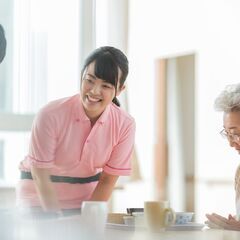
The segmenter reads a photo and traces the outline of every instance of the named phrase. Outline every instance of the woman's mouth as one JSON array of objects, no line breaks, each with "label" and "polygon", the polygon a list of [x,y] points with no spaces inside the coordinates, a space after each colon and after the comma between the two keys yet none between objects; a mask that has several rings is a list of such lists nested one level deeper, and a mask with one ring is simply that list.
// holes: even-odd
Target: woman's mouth
[{"label": "woman's mouth", "polygon": [[86,96],[88,101],[94,103],[99,102],[102,100],[100,98],[94,97],[88,95]]}]

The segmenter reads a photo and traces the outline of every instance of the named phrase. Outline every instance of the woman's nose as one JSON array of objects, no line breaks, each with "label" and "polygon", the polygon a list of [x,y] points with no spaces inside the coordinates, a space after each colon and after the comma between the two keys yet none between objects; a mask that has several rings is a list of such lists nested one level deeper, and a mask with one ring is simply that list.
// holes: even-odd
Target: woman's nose
[{"label": "woman's nose", "polygon": [[95,94],[100,94],[101,90],[101,86],[97,84],[94,84],[91,89],[90,91]]}]

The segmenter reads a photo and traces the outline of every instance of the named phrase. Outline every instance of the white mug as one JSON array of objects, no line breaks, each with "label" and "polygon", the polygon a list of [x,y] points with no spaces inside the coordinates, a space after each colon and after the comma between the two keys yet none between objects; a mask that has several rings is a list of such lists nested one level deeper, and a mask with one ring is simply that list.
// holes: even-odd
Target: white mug
[{"label": "white mug", "polygon": [[103,201],[84,201],[82,204],[81,214],[82,218],[83,221],[87,229],[93,234],[103,234],[105,229],[105,227],[107,220],[107,215],[108,211],[107,206],[107,202]]}]

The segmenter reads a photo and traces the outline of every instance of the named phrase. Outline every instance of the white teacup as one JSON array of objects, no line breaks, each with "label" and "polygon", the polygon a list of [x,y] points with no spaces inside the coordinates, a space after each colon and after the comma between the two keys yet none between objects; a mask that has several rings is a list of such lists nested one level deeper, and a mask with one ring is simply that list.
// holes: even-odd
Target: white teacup
[{"label": "white teacup", "polygon": [[132,215],[134,218],[135,226],[140,227],[144,227],[145,225],[145,217],[144,212],[133,212]]},{"label": "white teacup", "polygon": [[176,212],[176,217],[175,224],[186,224],[192,221],[192,220],[194,213],[192,212]]},{"label": "white teacup", "polygon": [[134,216],[123,216],[123,220],[125,225],[130,226],[135,226],[135,220]]},{"label": "white teacup", "polygon": [[87,230],[94,234],[100,234],[104,233],[105,227],[107,220],[107,215],[108,211],[107,206],[107,202],[103,201],[84,201],[82,204],[81,215],[83,219],[86,229]]},{"label": "white teacup", "polygon": [[158,231],[165,228],[165,227],[175,223],[175,218],[176,216],[174,211],[170,208],[169,203],[168,201],[148,201],[144,203],[144,211],[145,221],[147,226],[150,231]]}]

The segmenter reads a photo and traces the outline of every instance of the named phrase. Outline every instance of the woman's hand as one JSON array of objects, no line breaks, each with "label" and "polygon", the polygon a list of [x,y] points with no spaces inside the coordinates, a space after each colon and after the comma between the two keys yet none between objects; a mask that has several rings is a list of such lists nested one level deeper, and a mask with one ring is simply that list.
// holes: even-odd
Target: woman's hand
[{"label": "woman's hand", "polygon": [[222,216],[215,213],[211,213],[213,214],[206,214],[206,218],[207,217],[209,221],[206,222],[206,225],[207,223],[209,227],[214,228],[221,228],[225,229],[230,230],[240,231],[240,221],[237,221],[230,213],[228,217],[229,218],[226,218]]},{"label": "woman's hand", "polygon": [[60,207],[55,190],[52,183],[50,179],[50,169],[45,169],[33,167],[32,166],[31,171],[32,175],[35,186],[40,200],[41,206],[45,212],[53,212],[59,215],[60,211]]}]

